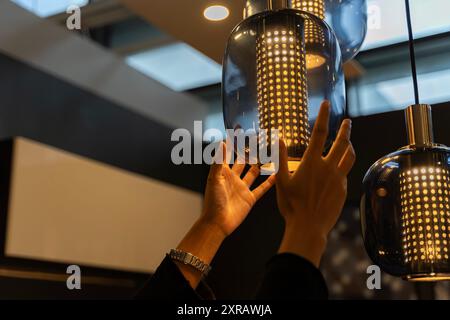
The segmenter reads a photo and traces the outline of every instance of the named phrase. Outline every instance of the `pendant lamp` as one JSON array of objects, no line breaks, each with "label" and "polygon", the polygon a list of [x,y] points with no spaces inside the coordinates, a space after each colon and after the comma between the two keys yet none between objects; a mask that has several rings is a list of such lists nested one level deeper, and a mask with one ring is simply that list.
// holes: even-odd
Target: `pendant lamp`
[{"label": "pendant lamp", "polygon": [[415,105],[409,106],[405,111],[406,122],[408,134],[408,145],[378,160],[367,172],[363,181],[363,195],[361,201],[361,220],[364,243],[370,258],[386,272],[410,281],[429,281],[450,280],[450,148],[434,143],[431,112],[431,106],[420,103],[415,62],[414,45],[409,4],[409,0],[405,0],[409,33],[411,61],[414,84]]},{"label": "pendant lamp", "polygon": [[[244,16],[250,15],[236,26],[229,38],[224,56],[222,90],[224,120],[226,129],[254,130],[260,139],[259,147],[266,144],[273,145],[271,131],[276,129],[287,144],[290,169],[295,170],[308,144],[312,128],[322,101],[327,100],[331,102],[330,131],[329,142],[333,139],[344,113],[345,99],[345,85],[340,48],[333,31],[325,22],[313,14],[288,8],[288,0],[269,0],[267,9],[260,1],[261,6],[246,7]],[[245,146],[246,153],[239,155],[254,163],[260,161],[251,157],[251,146]]]}]

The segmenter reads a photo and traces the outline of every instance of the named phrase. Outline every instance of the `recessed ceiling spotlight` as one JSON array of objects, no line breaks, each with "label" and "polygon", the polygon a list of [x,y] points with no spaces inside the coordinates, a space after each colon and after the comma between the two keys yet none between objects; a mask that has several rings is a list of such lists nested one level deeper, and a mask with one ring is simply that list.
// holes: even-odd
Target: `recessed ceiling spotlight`
[{"label": "recessed ceiling spotlight", "polygon": [[226,19],[229,15],[229,11],[227,7],[220,5],[214,5],[206,8],[203,13],[205,18],[211,21],[220,21]]}]

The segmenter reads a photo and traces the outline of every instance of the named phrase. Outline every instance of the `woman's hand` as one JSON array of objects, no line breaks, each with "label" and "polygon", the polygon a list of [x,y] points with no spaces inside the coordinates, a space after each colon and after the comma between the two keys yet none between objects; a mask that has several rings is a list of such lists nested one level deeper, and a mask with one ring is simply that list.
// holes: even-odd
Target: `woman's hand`
[{"label": "woman's hand", "polygon": [[[252,166],[242,179],[241,175],[245,168],[245,164],[234,164],[231,169],[226,162],[226,145],[221,143],[221,151],[222,161],[215,161],[220,163],[216,163],[211,166],[206,189],[203,210],[201,216],[180,243],[177,248],[190,253],[196,256],[209,265],[224,239],[229,235],[242,223],[257,200],[261,198],[273,185],[275,181],[275,176],[270,176],[263,183],[253,190],[249,190],[251,186],[260,173],[258,166]],[[184,276],[188,281],[192,288],[196,288],[202,276],[199,271],[190,266],[175,262]]]},{"label": "woman's hand", "polygon": [[272,187],[275,182],[275,176],[270,176],[266,180],[253,190],[249,190],[255,180],[260,174],[260,168],[256,165],[252,165],[242,179],[241,177],[246,165],[244,164],[235,163],[231,168],[225,163],[226,153],[226,145],[221,143],[223,159],[222,164],[215,163],[211,167],[208,178],[204,201],[203,212],[200,220],[216,226],[227,236],[231,234],[244,220],[256,202]]},{"label": "woman's hand", "polygon": [[349,119],[344,120],[341,126],[336,140],[327,156],[322,156],[324,147],[328,134],[328,123],[330,106],[328,102],[324,102],[321,107],[309,145],[297,170],[293,174],[289,173],[287,162],[287,150],[284,142],[280,140],[280,166],[277,176],[277,200],[280,211],[286,223],[284,236],[279,251],[280,253],[287,252],[294,253],[302,256],[318,266],[326,245],[328,234],[337,222],[345,202],[347,194],[347,176],[355,162],[355,154],[350,141],[351,123]]}]

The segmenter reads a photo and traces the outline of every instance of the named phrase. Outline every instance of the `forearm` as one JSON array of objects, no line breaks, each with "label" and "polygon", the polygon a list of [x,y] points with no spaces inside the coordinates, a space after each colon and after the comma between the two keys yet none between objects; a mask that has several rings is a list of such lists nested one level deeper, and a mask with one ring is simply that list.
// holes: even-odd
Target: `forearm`
[{"label": "forearm", "polygon": [[[192,227],[177,247],[177,249],[190,253],[196,256],[204,262],[210,264],[225,238],[225,235],[218,226],[199,219]],[[196,289],[202,277],[202,273],[190,265],[186,265],[180,262],[175,262],[181,272],[193,289]]]}]

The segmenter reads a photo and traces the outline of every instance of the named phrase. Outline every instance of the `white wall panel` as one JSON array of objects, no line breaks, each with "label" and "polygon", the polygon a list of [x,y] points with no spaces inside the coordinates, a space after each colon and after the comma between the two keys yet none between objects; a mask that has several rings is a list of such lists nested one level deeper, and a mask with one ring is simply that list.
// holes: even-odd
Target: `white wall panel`
[{"label": "white wall panel", "polygon": [[167,251],[176,245],[200,213],[202,198],[200,194],[128,172],[22,138],[17,138],[14,145],[14,152],[8,216],[6,255],[41,260],[111,268],[124,270],[149,272],[156,268]]}]

